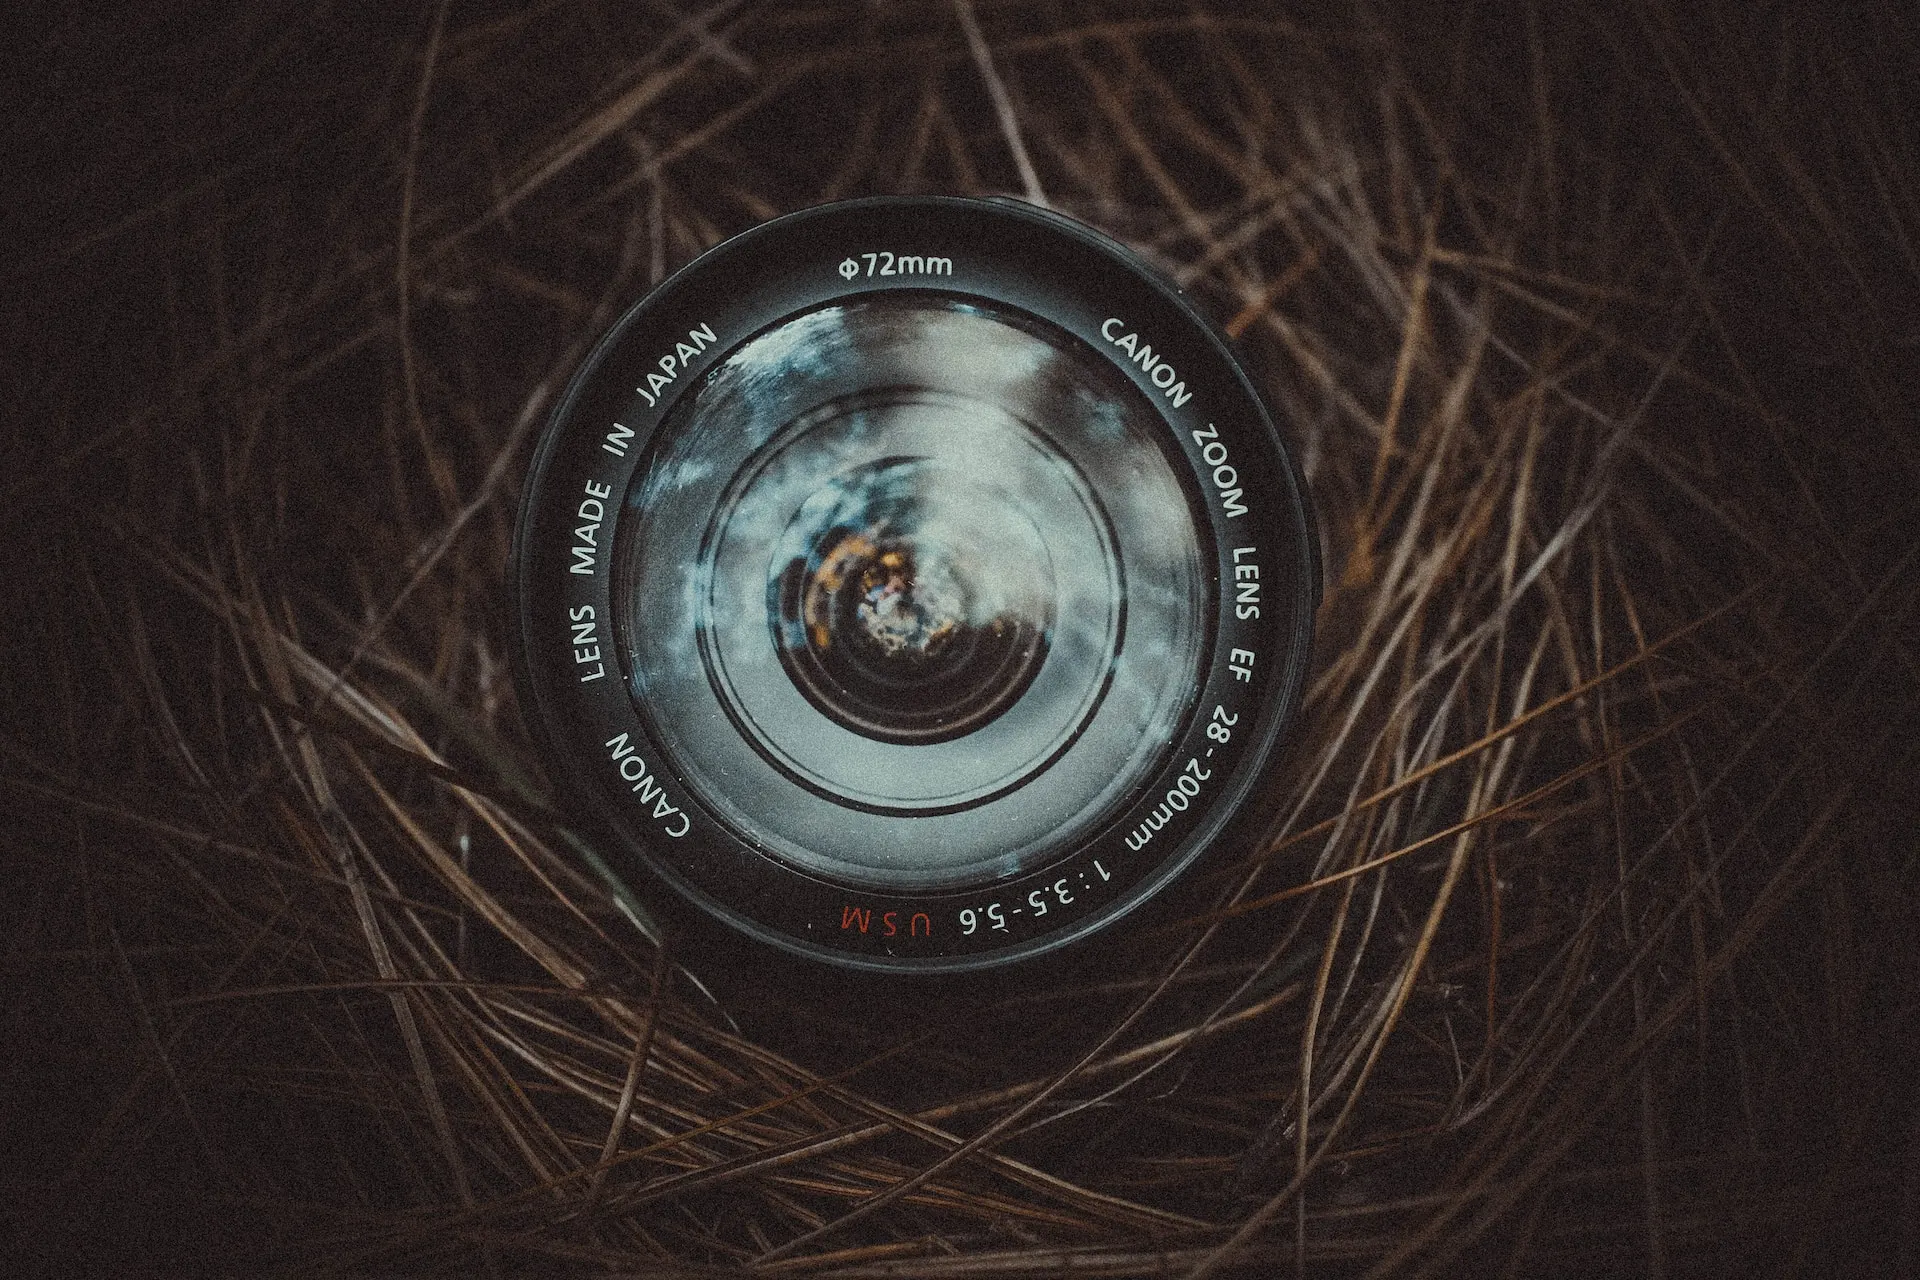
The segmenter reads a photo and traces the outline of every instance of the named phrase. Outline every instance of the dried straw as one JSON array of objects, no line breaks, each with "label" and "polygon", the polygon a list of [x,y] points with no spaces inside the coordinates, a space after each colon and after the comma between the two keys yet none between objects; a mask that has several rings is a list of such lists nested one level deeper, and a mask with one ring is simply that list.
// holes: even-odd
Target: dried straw
[{"label": "dried straw", "polygon": [[[1913,19],[1882,3],[1825,11],[1649,1],[1599,14],[1537,4],[1270,12],[1258,5],[897,0],[853,4],[565,2],[371,16],[273,2],[231,11],[71,13],[20,47],[5,205],[10,454],[4,514],[15,588],[5,627],[6,1234],[17,1273],[784,1275],[868,1277],[1911,1273],[1920,1257],[1916,845],[1920,200]],[[700,249],[782,210],[864,192],[1004,192],[1042,198],[1135,244],[1235,334],[1302,454],[1322,514],[1330,577],[1308,710],[1270,784],[1274,827],[1208,862],[1190,915],[1145,933],[1123,971],[1015,985],[968,1008],[964,1034],[932,1017],[846,1021],[672,944],[596,878],[528,749],[506,672],[503,578],[518,478],[559,385],[619,309]]]}]

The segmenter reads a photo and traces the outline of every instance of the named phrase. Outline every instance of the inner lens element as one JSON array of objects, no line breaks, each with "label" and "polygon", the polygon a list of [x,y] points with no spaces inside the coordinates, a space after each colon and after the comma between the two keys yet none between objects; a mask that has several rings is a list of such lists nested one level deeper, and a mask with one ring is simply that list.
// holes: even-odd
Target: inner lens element
[{"label": "inner lens element", "polygon": [[1072,745],[1098,710],[1124,645],[1126,585],[1114,531],[1085,474],[1044,435],[995,404],[941,390],[897,387],[836,398],[797,417],[748,458],[716,502],[699,554],[706,599],[693,625],[708,684],[744,743],[796,785],[853,809],[913,818],[974,807],[1029,783]]},{"label": "inner lens element", "polygon": [[869,462],[833,479],[802,503],[775,550],[768,585],[768,611],[775,648],[789,677],[814,706],[849,729],[873,739],[903,745],[935,743],[971,734],[1010,708],[1031,686],[1048,653],[1056,590],[1044,538],[1024,512],[1005,501],[1005,492],[922,456]]},{"label": "inner lens element", "polygon": [[1082,342],[1031,317],[936,293],[897,292],[833,304],[783,320],[736,347],[669,414],[627,492],[615,537],[615,630],[633,697],[673,770],[751,845],[836,883],[902,890],[938,889],[1026,871],[1084,842],[1162,766],[1189,711],[1207,658],[1211,548],[1167,454],[1167,428],[1151,403],[1112,363]]}]

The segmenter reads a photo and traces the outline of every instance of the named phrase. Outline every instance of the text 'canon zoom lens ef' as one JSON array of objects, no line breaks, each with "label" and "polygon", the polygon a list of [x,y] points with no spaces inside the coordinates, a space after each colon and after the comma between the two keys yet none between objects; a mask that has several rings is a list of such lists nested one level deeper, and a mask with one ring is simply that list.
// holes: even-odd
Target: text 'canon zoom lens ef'
[{"label": "text 'canon zoom lens ef'", "polygon": [[783,217],[730,240],[683,269],[622,318],[577,374],[539,445],[520,515],[514,564],[522,702],[552,771],[616,877],[663,882],[705,914],[782,949],[842,965],[894,971],[969,970],[1039,955],[1105,927],[1163,887],[1219,835],[1253,788],[1302,689],[1318,585],[1317,545],[1303,487],[1259,398],[1222,340],[1179,294],[1111,240],[1068,219],[1012,201],[892,197],[835,204]]}]

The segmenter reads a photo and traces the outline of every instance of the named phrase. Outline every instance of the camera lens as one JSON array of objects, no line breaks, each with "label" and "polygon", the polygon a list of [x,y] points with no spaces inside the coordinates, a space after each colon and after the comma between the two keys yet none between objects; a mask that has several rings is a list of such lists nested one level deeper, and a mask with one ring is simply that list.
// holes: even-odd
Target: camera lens
[{"label": "camera lens", "polygon": [[1298,693],[1318,576],[1303,494],[1264,409],[1223,345],[1175,292],[1097,232],[1014,203],[931,199],[846,202],[769,223],[710,252],[627,315],[581,370],[543,439],[525,499],[514,564],[522,633],[521,682],[531,721],[615,875],[662,882],[705,914],[791,951],[866,968],[968,969],[1047,951],[1115,920],[1187,865],[1240,809]]}]

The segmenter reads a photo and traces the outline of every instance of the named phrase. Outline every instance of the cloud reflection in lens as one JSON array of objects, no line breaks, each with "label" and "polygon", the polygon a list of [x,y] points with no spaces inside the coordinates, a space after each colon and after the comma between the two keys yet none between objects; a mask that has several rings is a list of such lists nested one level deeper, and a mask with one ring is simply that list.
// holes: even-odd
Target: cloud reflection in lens
[{"label": "cloud reflection in lens", "polygon": [[1084,842],[1165,760],[1207,660],[1210,550],[1163,444],[1167,430],[1146,398],[1102,356],[1050,325],[938,294],[896,293],[821,308],[779,323],[735,349],[673,412],[627,494],[615,564],[616,626],[631,688],[675,769],[741,835],[772,856],[843,884],[928,890],[1029,869]]}]

